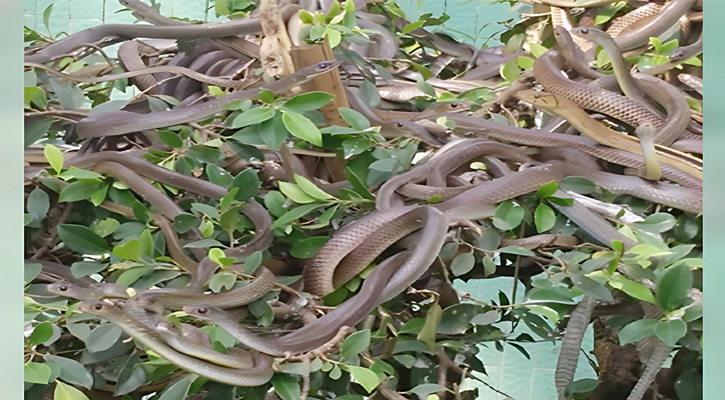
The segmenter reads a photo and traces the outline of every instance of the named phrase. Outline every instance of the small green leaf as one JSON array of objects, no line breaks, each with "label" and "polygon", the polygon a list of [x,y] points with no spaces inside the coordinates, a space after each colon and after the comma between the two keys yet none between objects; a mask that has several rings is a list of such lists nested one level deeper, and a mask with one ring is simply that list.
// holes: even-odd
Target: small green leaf
[{"label": "small green leaf", "polygon": [[82,392],[74,387],[66,384],[60,381],[56,381],[56,386],[54,392],[53,400],[89,400],[87,396]]},{"label": "small green leaf", "polygon": [[60,378],[69,383],[90,389],[93,385],[93,378],[91,374],[82,364],[75,360],[69,358],[52,355],[46,355],[44,357],[46,361],[54,363],[61,367]]},{"label": "small green leaf", "polygon": [[381,382],[377,374],[369,369],[361,367],[348,365],[346,367],[349,371],[355,381],[361,385],[370,394],[377,386]]},{"label": "small green leaf", "polygon": [[657,337],[670,347],[674,347],[680,338],[684,337],[687,332],[687,324],[680,319],[672,319],[674,320],[660,321],[654,326],[654,332]]},{"label": "small green leaf", "polygon": [[320,130],[306,117],[298,113],[290,111],[283,111],[283,122],[285,126],[293,136],[297,137],[317,146],[322,146],[322,138]]},{"label": "small green leaf", "polygon": [[365,116],[358,112],[349,108],[341,107],[338,108],[338,112],[343,119],[354,129],[359,131],[363,131],[371,127],[369,120]]},{"label": "small green leaf", "polygon": [[50,144],[47,144],[44,150],[44,155],[53,169],[54,169],[56,173],[59,173],[62,169],[64,161],[63,153],[56,147]]},{"label": "small green leaf", "polygon": [[115,219],[109,217],[103,220],[98,221],[91,225],[91,229],[101,237],[105,237],[111,234],[117,230],[120,226],[120,222]]},{"label": "small green leaf", "polygon": [[109,250],[107,241],[85,226],[65,224],[57,226],[58,237],[64,242],[66,247],[81,254],[85,254],[98,255],[107,253]]},{"label": "small green leaf", "polygon": [[566,390],[569,393],[587,393],[593,390],[599,385],[599,381],[596,379],[581,379],[574,381],[567,385]]},{"label": "small green leaf", "polygon": [[592,193],[596,191],[597,187],[592,181],[586,178],[574,176],[568,176],[561,181],[559,185],[561,189],[574,192],[580,194],[588,194]]},{"label": "small green leaf", "polygon": [[297,378],[286,374],[275,374],[271,380],[274,390],[274,392],[284,400],[297,400],[300,398],[301,390]]},{"label": "small green leaf", "polygon": [[652,303],[655,303],[655,298],[651,291],[644,285],[629,279],[622,275],[619,275],[609,281],[609,285],[626,293],[634,298]]},{"label": "small green leaf", "polygon": [[500,74],[504,79],[510,83],[515,82],[519,77],[521,73],[520,69],[515,61],[509,61],[500,67]]},{"label": "small green leaf", "polygon": [[682,265],[669,267],[664,273],[657,283],[656,294],[657,302],[667,311],[672,311],[682,306],[687,297],[687,291],[693,286],[693,273],[687,265],[681,264]]},{"label": "small green leaf", "polygon": [[519,56],[516,61],[518,66],[523,69],[532,69],[534,64],[535,60],[529,57],[523,56]]},{"label": "small green leaf", "polygon": [[24,366],[24,381],[27,382],[41,384],[47,384],[49,380],[51,373],[51,368],[47,365],[42,363],[30,362]]},{"label": "small green leaf", "polygon": [[169,386],[164,390],[158,400],[176,400],[185,399],[189,392],[192,383],[196,380],[198,376],[193,374],[190,374],[181,379]]},{"label": "small green leaf", "polygon": [[538,58],[543,54],[549,50],[545,47],[539,44],[535,43],[529,43],[531,53],[537,58]]},{"label": "small green leaf", "polygon": [[177,133],[167,130],[158,130],[157,133],[160,139],[165,143],[172,147],[176,148],[180,148],[183,146],[184,142]]},{"label": "small green leaf", "polygon": [[220,218],[219,212],[213,207],[206,204],[200,203],[192,203],[191,208],[207,216],[216,220]]},{"label": "small green leaf", "polygon": [[192,229],[198,228],[200,223],[201,223],[201,219],[194,215],[185,213],[177,215],[174,219],[173,225],[175,230],[180,233],[185,233]]},{"label": "small green leaf", "polygon": [[626,344],[633,343],[653,335],[655,325],[660,321],[652,319],[641,319],[633,322],[622,328],[619,334],[619,338],[620,346],[625,346]]},{"label": "small green leaf", "polygon": [[53,329],[51,323],[47,321],[41,323],[36,326],[31,334],[28,338],[28,340],[32,345],[36,345],[41,344],[45,342],[50,339],[53,333]]},{"label": "small green leaf", "polygon": [[472,270],[474,266],[475,262],[475,258],[472,252],[468,253],[463,253],[459,255],[453,260],[451,264],[450,269],[454,276],[458,277],[464,275]]},{"label": "small green leaf", "polygon": [[221,266],[227,266],[232,265],[235,261],[235,259],[230,257],[226,257],[224,253],[221,249],[217,248],[213,248],[209,250],[208,256],[210,260]]},{"label": "small green leaf", "polygon": [[420,400],[430,400],[428,395],[442,391],[446,391],[450,392],[449,389],[442,385],[430,383],[425,383],[417,386],[405,393],[415,394]]},{"label": "small green leaf", "polygon": [[255,125],[268,120],[275,116],[276,111],[274,109],[266,107],[256,107],[248,110],[239,115],[230,123],[227,125],[232,129],[237,129],[252,125]]},{"label": "small green leaf", "polygon": [[548,183],[539,188],[536,193],[538,199],[544,199],[548,198],[554,194],[558,189],[558,184],[554,181],[552,181]]},{"label": "small green leaf", "polygon": [[50,32],[49,21],[52,13],[53,5],[54,4],[51,4],[43,10],[43,21],[44,25],[49,32]]},{"label": "small green leaf", "polygon": [[335,96],[331,94],[323,92],[310,92],[295,96],[283,104],[283,109],[299,113],[302,113],[308,111],[317,110],[328,104],[334,100]]},{"label": "small green leaf", "polygon": [[247,258],[244,263],[244,271],[246,274],[250,274],[254,273],[261,264],[263,257],[262,251],[256,251]]},{"label": "small green leaf", "polygon": [[246,201],[252,197],[261,186],[261,182],[258,176],[258,171],[250,167],[239,173],[233,180],[229,189],[238,188],[238,190],[235,199],[239,201]]},{"label": "small green leaf", "polygon": [[317,199],[311,196],[306,193],[296,184],[291,183],[282,181],[277,182],[277,183],[281,192],[288,198],[299,204],[306,204],[315,202]]},{"label": "small green leaf", "polygon": [[508,200],[501,203],[497,208],[495,212],[493,222],[496,227],[502,230],[507,231],[515,228],[519,226],[525,214],[524,208],[517,205],[515,205],[512,201]]},{"label": "small green leaf", "polygon": [[367,329],[359,331],[352,334],[344,340],[341,349],[341,356],[342,360],[349,360],[357,357],[363,350],[367,349],[370,344],[371,335],[370,330]]},{"label": "small green leaf", "polygon": [[114,344],[118,341],[123,332],[119,327],[111,323],[106,323],[98,326],[91,331],[85,341],[87,350],[93,353],[109,349]]},{"label": "small green leaf", "polygon": [[324,245],[330,238],[322,235],[321,237],[313,237],[305,239],[295,243],[290,249],[290,254],[294,257],[302,259],[310,258],[316,255],[317,253]]},{"label": "small green leaf", "polygon": [[550,229],[555,226],[556,220],[556,215],[550,207],[544,203],[539,203],[535,211],[534,218],[535,225],[538,233],[542,233]]},{"label": "small green leaf", "polygon": [[72,183],[64,188],[59,195],[58,202],[75,202],[90,198],[92,195],[103,187],[103,183],[96,180],[87,180],[83,179]]},{"label": "small green leaf", "polygon": [[275,229],[287,224],[300,218],[314,211],[327,206],[324,204],[307,204],[295,208],[286,213],[280,217],[272,224],[271,229]]},{"label": "small green leaf", "polygon": [[42,264],[36,263],[24,263],[24,282],[30,282],[37,277],[42,270]]},{"label": "small green leaf", "polygon": [[298,187],[308,195],[316,199],[323,200],[336,199],[316,186],[313,182],[302,176],[294,173],[294,178],[296,183]]},{"label": "small green leaf", "polygon": [[495,250],[501,253],[507,254],[511,254],[525,256],[535,256],[534,252],[528,249],[521,246],[506,246]]},{"label": "small green leaf", "polygon": [[35,188],[28,197],[27,202],[27,211],[35,220],[40,221],[45,218],[50,207],[50,200],[48,194],[43,190],[39,188]]},{"label": "small green leaf", "polygon": [[426,314],[424,324],[416,338],[431,349],[436,347],[436,333],[437,329],[440,324],[442,316],[442,309],[437,300],[432,304]]},{"label": "small green leaf", "polygon": [[424,26],[425,22],[425,20],[421,20],[408,24],[404,26],[401,32],[404,35],[409,33]]}]

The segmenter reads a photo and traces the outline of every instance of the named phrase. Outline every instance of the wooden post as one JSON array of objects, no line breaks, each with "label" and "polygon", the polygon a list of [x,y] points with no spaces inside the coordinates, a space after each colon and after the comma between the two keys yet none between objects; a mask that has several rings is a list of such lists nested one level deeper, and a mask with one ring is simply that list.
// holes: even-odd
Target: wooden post
[{"label": "wooden post", "polygon": [[[338,69],[334,69],[328,73],[321,75],[309,82],[302,85],[303,92],[314,91],[319,91],[329,93],[335,96],[334,101],[319,110],[324,115],[329,125],[337,125],[346,126],[347,124],[339,115],[337,111],[339,107],[349,107],[348,103]],[[296,70],[327,60],[333,60],[334,56],[327,40],[321,43],[310,45],[304,45],[293,48],[290,54]]]}]

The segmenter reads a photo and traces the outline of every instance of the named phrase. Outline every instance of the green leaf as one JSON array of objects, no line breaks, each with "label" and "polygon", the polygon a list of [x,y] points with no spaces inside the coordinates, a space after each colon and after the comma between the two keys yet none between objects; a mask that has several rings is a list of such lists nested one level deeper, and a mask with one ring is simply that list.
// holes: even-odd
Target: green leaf
[{"label": "green leaf", "polygon": [[48,194],[43,190],[37,187],[29,194],[27,202],[27,211],[35,220],[40,221],[45,218],[50,207],[50,200]]},{"label": "green leaf", "polygon": [[107,241],[86,227],[81,225],[75,225],[65,224],[57,226],[58,237],[64,242],[66,247],[78,253],[82,254],[99,255],[107,253],[109,250]]},{"label": "green leaf", "polygon": [[105,237],[111,234],[117,230],[120,226],[120,222],[110,217],[96,222],[91,225],[91,229],[101,237]]},{"label": "green leaf", "polygon": [[655,326],[660,321],[653,319],[641,319],[633,322],[624,327],[619,334],[619,338],[620,346],[625,346],[626,344],[633,343],[653,335]]},{"label": "green leaf", "polygon": [[56,364],[61,367],[60,378],[69,383],[90,389],[93,385],[93,378],[91,374],[82,364],[75,360],[69,358],[52,355],[46,355],[44,360]]},{"label": "green leaf", "polygon": [[224,187],[228,187],[232,183],[233,179],[232,175],[224,169],[214,164],[206,164],[205,171],[211,182],[220,186]]},{"label": "green leaf", "polygon": [[377,374],[369,369],[361,367],[348,365],[346,367],[349,371],[355,381],[361,385],[369,394],[377,387],[377,385],[381,382]]},{"label": "green leaf", "polygon": [[306,204],[315,202],[317,199],[311,196],[306,193],[296,184],[291,183],[282,181],[278,181],[277,183],[281,192],[288,198],[299,204]]},{"label": "green leaf", "polygon": [[47,321],[41,323],[36,326],[31,334],[28,338],[29,342],[33,345],[37,345],[45,342],[50,339],[53,333],[53,329],[51,323]]},{"label": "green leaf", "polygon": [[317,110],[328,104],[334,100],[335,96],[331,94],[323,92],[309,92],[296,96],[284,103],[283,108],[286,111],[292,111],[298,113],[302,113],[308,111]]},{"label": "green leaf", "polygon": [[47,365],[42,363],[30,362],[24,366],[24,381],[27,382],[41,384],[47,384],[49,380],[51,373],[51,368]]},{"label": "green leaf", "polygon": [[118,341],[123,332],[119,327],[111,323],[106,323],[98,326],[91,331],[85,341],[87,350],[93,353],[109,349],[114,344]]},{"label": "green leaf", "polygon": [[175,217],[173,223],[174,229],[179,233],[185,233],[192,229],[198,228],[200,223],[201,223],[201,219],[194,215],[183,213],[185,214],[180,214]]},{"label": "green leaf", "polygon": [[475,258],[472,252],[468,253],[463,253],[457,256],[452,262],[450,266],[450,269],[454,276],[458,277],[464,275],[472,270],[474,266],[475,262]]},{"label": "green leaf", "polygon": [[374,142],[368,139],[364,138],[354,137],[356,138],[348,138],[342,142],[343,154],[344,158],[348,159],[355,155],[360,154],[364,152],[374,146]]},{"label": "green leaf", "polygon": [[24,146],[27,147],[35,143],[48,132],[48,130],[55,120],[47,118],[45,119],[41,119],[34,121],[27,121],[24,125]]},{"label": "green leaf", "polygon": [[609,5],[602,7],[597,15],[596,14],[594,25],[601,25],[609,21],[616,13],[618,11],[623,8],[627,4],[624,2],[618,2],[613,5]]},{"label": "green leaf", "polygon": [[267,107],[256,107],[248,110],[239,115],[230,123],[227,125],[232,129],[237,129],[252,125],[255,125],[268,120],[274,117],[276,112],[274,109]]},{"label": "green leaf", "polygon": [[319,237],[313,237],[299,241],[292,245],[290,249],[290,254],[294,257],[302,259],[310,258],[316,255],[317,253],[324,245],[329,239],[329,237],[325,236]]},{"label": "green leaf", "polygon": [[262,251],[256,251],[247,258],[244,263],[244,271],[246,274],[250,274],[254,273],[261,264],[263,256]]},{"label": "green leaf", "polygon": [[424,400],[428,399],[432,393],[436,393],[442,391],[446,391],[450,392],[449,389],[442,385],[430,383],[425,383],[417,386],[405,393],[415,394],[419,399]]},{"label": "green leaf", "polygon": [[189,392],[192,383],[196,380],[198,376],[193,374],[190,374],[179,380],[171,385],[164,390],[158,400],[178,400],[185,399]]},{"label": "green leaf", "polygon": [[567,191],[572,191],[579,194],[588,194],[592,193],[596,191],[597,187],[592,181],[586,178],[575,176],[568,176],[562,180],[559,184],[560,188]]},{"label": "green leaf", "polygon": [[313,182],[302,176],[294,173],[294,178],[296,183],[298,187],[308,195],[316,199],[323,200],[336,199],[316,186]]},{"label": "green leaf", "polygon": [[500,74],[507,82],[512,83],[516,81],[519,77],[521,73],[520,69],[515,61],[509,61],[500,67]]},{"label": "green leaf", "polygon": [[519,56],[516,61],[518,66],[523,69],[532,69],[534,64],[535,60],[529,57],[523,56]]},{"label": "green leaf", "polygon": [[282,116],[278,114],[266,121],[262,122],[259,126],[259,133],[264,143],[272,150],[277,150],[287,137],[289,133],[282,120]]},{"label": "green leaf", "polygon": [[506,231],[513,229],[519,226],[525,214],[523,207],[517,206],[512,201],[508,200],[499,205],[495,211],[493,221],[494,225],[499,229]]},{"label": "green leaf", "polygon": [[[363,102],[371,108],[375,108],[379,105],[380,101],[380,97],[379,92],[375,84],[365,79],[359,87],[359,95]],[[415,63],[410,64],[415,68]]]},{"label": "green leaf", "polygon": [[536,193],[538,199],[545,199],[551,197],[558,189],[558,184],[554,181],[552,181],[548,183],[539,188]]},{"label": "green leaf", "polygon": [[271,380],[274,390],[274,392],[284,400],[297,400],[300,398],[301,390],[298,381],[298,379],[292,376],[284,374],[275,374]]},{"label": "green leaf", "polygon": [[432,349],[436,347],[436,335],[437,329],[440,324],[442,316],[442,309],[437,300],[436,299],[427,312],[425,318],[424,324],[416,338],[427,346]]},{"label": "green leaf", "polygon": [[596,379],[581,379],[574,381],[567,385],[566,390],[569,393],[587,393],[593,390],[599,385],[599,381]]},{"label": "green leaf", "polygon": [[200,203],[192,203],[191,208],[207,216],[216,220],[220,218],[219,212],[213,207],[206,204]]},{"label": "green leaf", "polygon": [[141,364],[141,357],[129,356],[123,366],[114,387],[114,397],[118,397],[132,392],[145,383],[147,376],[145,370]]},{"label": "green leaf", "polygon": [[338,112],[343,119],[354,129],[359,131],[363,131],[371,127],[369,120],[362,114],[350,108],[342,107],[338,108]]},{"label": "green leaf", "polygon": [[52,14],[53,4],[51,4],[43,10],[43,21],[44,25],[49,32],[50,32],[49,22],[51,14]]},{"label": "green leaf", "polygon": [[213,248],[209,250],[208,256],[212,261],[221,266],[227,266],[231,265],[235,262],[235,258],[226,257],[224,253],[221,249],[217,248]]},{"label": "green leaf", "polygon": [[142,258],[143,254],[141,243],[139,240],[133,239],[123,244],[115,246],[111,253],[118,257],[127,260],[131,260],[139,262],[142,262]]},{"label": "green leaf", "polygon": [[680,319],[672,319],[674,320],[660,321],[654,326],[654,332],[657,337],[670,347],[674,347],[677,343],[678,340],[685,336],[687,332],[687,324]]},{"label": "green leaf", "polygon": [[544,203],[539,203],[535,211],[534,220],[538,233],[542,233],[550,229],[555,226],[556,220],[556,215],[550,207]]},{"label": "green leaf", "polygon": [[74,387],[66,384],[60,381],[56,381],[56,386],[54,392],[53,400],[89,400],[87,396],[82,392]]},{"label": "green leaf", "polygon": [[42,270],[42,264],[36,263],[24,263],[24,282],[30,282],[37,277]]},{"label": "green leaf", "polygon": [[409,33],[424,26],[425,22],[425,20],[421,20],[408,24],[404,26],[401,32],[404,35]]},{"label": "green leaf", "polygon": [[664,273],[657,283],[656,292],[656,300],[665,311],[671,311],[681,307],[687,298],[687,291],[693,286],[693,274],[689,267],[684,264],[679,264],[681,265],[669,267]]},{"label": "green leaf", "polygon": [[65,187],[61,192],[58,199],[58,202],[77,202],[89,198],[97,191],[103,188],[103,183],[96,180],[78,180]]},{"label": "green leaf", "polygon": [[167,130],[158,130],[157,133],[160,139],[165,143],[172,147],[176,148],[180,148],[183,146],[184,142],[177,133]]},{"label": "green leaf", "polygon": [[655,303],[655,298],[651,291],[644,285],[629,279],[622,275],[618,275],[609,281],[609,285],[624,292],[629,295],[637,299],[653,303]]},{"label": "green leaf", "polygon": [[236,196],[236,200],[241,201],[246,201],[252,197],[261,186],[261,182],[258,176],[258,171],[250,167],[239,173],[234,179],[229,189],[236,188],[239,190]]},{"label": "green leaf", "polygon": [[53,169],[54,169],[56,173],[59,173],[62,169],[64,161],[63,154],[58,148],[50,144],[47,144],[44,150],[44,155]]},{"label": "green leaf", "polygon": [[530,50],[533,55],[537,58],[538,58],[548,50],[547,48],[539,44],[535,43],[529,43]]},{"label": "green leaf", "polygon": [[370,330],[367,329],[359,331],[352,334],[344,340],[341,349],[341,356],[342,360],[349,360],[357,357],[363,350],[367,349],[370,344],[371,335]]},{"label": "green leaf", "polygon": [[570,274],[570,278],[577,287],[585,293],[599,300],[609,302],[614,300],[612,295],[609,289],[581,273]]},{"label": "green leaf", "polygon": [[322,146],[322,137],[318,128],[306,117],[298,113],[290,111],[283,111],[283,115],[282,119],[285,126],[293,136],[297,137],[317,146]]},{"label": "green leaf", "polygon": [[105,264],[93,262],[85,262],[81,261],[72,264],[70,268],[72,275],[76,278],[78,278],[96,273],[104,270],[109,264]]},{"label": "green leaf", "polygon": [[271,229],[275,229],[298,219],[314,211],[327,206],[324,204],[310,204],[297,207],[291,210],[280,217],[272,224]]},{"label": "green leaf", "polygon": [[670,230],[677,224],[677,220],[672,215],[665,213],[655,213],[657,214],[652,214],[646,217],[644,221],[636,222],[632,224],[642,230],[653,233],[662,233]]}]

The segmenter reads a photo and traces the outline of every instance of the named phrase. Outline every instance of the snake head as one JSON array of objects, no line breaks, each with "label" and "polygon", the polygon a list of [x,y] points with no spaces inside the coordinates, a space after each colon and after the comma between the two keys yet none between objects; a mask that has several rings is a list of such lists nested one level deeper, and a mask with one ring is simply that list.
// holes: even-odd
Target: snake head
[{"label": "snake head", "polygon": [[111,312],[115,305],[100,301],[83,301],[78,307],[79,311],[99,316],[104,316]]},{"label": "snake head", "polygon": [[46,288],[49,292],[61,295],[65,295],[74,284],[69,282],[61,281],[59,282],[55,282],[47,285]]},{"label": "snake head", "polygon": [[331,60],[329,61],[323,61],[305,68],[299,70],[300,73],[306,75],[310,77],[316,76],[330,71],[335,68],[336,68],[340,65],[339,61]]},{"label": "snake head", "polygon": [[183,309],[187,314],[196,316],[202,319],[210,319],[217,315],[221,310],[215,307],[203,305],[193,305],[191,306],[184,306]]}]

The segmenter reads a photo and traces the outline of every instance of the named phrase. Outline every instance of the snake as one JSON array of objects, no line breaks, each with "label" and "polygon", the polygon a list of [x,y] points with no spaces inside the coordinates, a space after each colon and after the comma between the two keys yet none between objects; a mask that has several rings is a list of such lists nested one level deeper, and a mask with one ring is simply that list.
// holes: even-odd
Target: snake
[{"label": "snake", "polygon": [[184,107],[179,107],[166,111],[143,115],[121,110],[102,113],[83,119],[76,124],[76,130],[81,138],[87,138],[120,135],[151,129],[177,125],[195,121],[202,118],[210,116],[222,111],[224,106],[232,101],[250,99],[257,95],[264,90],[269,90],[278,94],[311,80],[320,75],[329,72],[340,64],[335,61],[325,61],[301,69],[274,82],[256,88],[237,91],[228,95],[196,105]]},{"label": "snake", "polygon": [[78,307],[79,311],[101,317],[117,325],[136,341],[173,364],[181,368],[205,378],[233,386],[259,386],[268,382],[275,373],[271,367],[271,358],[258,353],[254,353],[254,367],[249,369],[229,368],[210,363],[181,353],[175,350],[159,337],[152,329],[125,313],[121,307],[111,303],[96,301],[82,301]]},{"label": "snake", "polygon": [[[124,24],[109,24],[93,27],[80,31],[48,45],[30,55],[25,55],[25,61],[42,64],[64,56],[90,43],[96,43],[106,38],[113,37],[120,37],[130,39],[143,37],[165,39],[184,39],[217,38],[238,35],[256,34],[262,31],[259,20],[255,18],[245,18],[222,23],[209,23],[198,25],[177,25],[155,26]],[[284,19],[301,9],[296,5],[289,5],[280,9]]]}]

